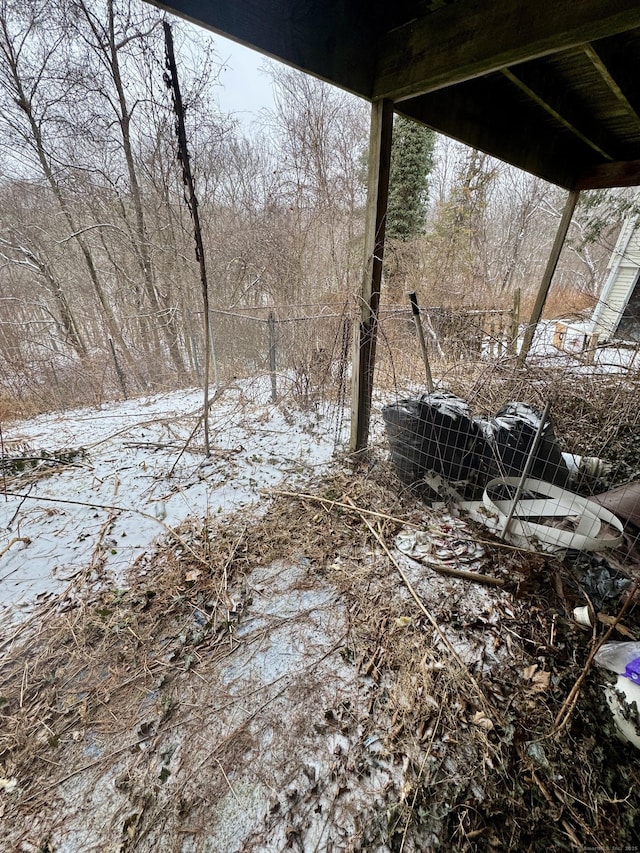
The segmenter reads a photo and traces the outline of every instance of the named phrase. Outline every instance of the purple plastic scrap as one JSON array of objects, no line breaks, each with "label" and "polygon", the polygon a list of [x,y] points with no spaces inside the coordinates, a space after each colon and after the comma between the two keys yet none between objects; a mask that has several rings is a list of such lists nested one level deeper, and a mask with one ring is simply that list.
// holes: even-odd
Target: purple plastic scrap
[{"label": "purple plastic scrap", "polygon": [[640,657],[637,657],[627,663],[625,670],[623,674],[626,677],[637,683],[640,683]]}]

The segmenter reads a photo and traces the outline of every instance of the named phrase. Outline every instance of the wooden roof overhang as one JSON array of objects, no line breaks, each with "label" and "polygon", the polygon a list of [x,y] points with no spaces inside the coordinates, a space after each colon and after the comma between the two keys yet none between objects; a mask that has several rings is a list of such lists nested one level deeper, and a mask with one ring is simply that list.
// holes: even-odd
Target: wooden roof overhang
[{"label": "wooden roof overhang", "polygon": [[394,110],[570,191],[519,355],[519,364],[523,364],[545,301],[580,190],[640,185],[640,0],[352,0],[148,0],[158,6],[371,101],[372,113],[363,278],[359,301],[361,320],[355,324],[352,378],[351,450],[358,451],[367,446],[371,408]]},{"label": "wooden roof overhang", "polygon": [[392,100],[394,109],[456,139],[568,189],[582,189],[639,184],[640,174],[640,1],[632,0],[384,0],[152,0],[158,6],[372,101],[381,98]]}]

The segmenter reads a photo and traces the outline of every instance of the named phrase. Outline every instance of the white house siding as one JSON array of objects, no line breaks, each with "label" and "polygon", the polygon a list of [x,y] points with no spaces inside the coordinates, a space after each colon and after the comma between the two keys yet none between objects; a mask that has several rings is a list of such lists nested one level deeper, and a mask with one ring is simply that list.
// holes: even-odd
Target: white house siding
[{"label": "white house siding", "polygon": [[609,273],[592,318],[592,334],[597,334],[600,341],[606,341],[614,338],[624,310],[628,303],[634,289],[640,268],[640,229],[635,219],[626,221],[622,228],[609,264]]},{"label": "white house siding", "polygon": [[610,290],[607,300],[603,305],[594,330],[599,336],[600,340],[605,341],[614,337],[622,315],[637,277],[638,267],[626,267],[620,269]]}]

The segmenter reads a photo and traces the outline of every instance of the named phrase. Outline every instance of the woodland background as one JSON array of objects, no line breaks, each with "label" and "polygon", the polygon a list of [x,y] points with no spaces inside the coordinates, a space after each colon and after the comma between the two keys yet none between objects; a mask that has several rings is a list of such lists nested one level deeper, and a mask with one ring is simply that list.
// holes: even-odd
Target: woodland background
[{"label": "woodland background", "polygon": [[[136,0],[0,0],[0,390],[3,416],[95,402],[105,398],[191,385],[202,379],[204,346],[202,300],[192,227],[176,153],[175,119],[165,81],[164,41],[159,11]],[[289,369],[297,390],[304,392],[344,347],[361,282],[369,107],[365,102],[296,71],[264,61],[273,86],[273,107],[263,111],[250,131],[232,114],[220,113],[215,96],[223,65],[213,36],[172,19],[174,38],[206,254],[217,382],[260,372],[270,363],[269,313],[278,326],[278,369]],[[525,319],[542,273],[565,199],[560,189],[397,117],[382,311],[407,310],[406,291],[415,290],[422,305],[451,319],[473,312],[511,312],[517,292]],[[611,191],[582,194],[547,307],[548,316],[572,316],[594,305],[623,216],[634,211],[633,192]],[[432,324],[441,345],[447,336],[447,323]]]}]

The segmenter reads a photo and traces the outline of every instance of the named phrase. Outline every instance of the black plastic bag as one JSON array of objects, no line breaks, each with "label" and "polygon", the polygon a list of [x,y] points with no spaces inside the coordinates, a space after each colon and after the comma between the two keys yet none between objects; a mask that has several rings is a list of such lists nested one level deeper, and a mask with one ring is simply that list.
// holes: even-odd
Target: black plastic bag
[{"label": "black plastic bag", "polygon": [[[490,477],[519,476],[523,471],[543,414],[527,404],[512,402],[503,407],[491,421],[480,422],[487,441],[486,446],[490,455],[486,462]],[[531,478],[545,481],[561,487],[566,487],[570,476],[568,468],[556,440],[552,422],[550,417],[544,426],[529,474]]]},{"label": "black plastic bag", "polygon": [[475,482],[482,458],[487,455],[482,446],[486,442],[479,426],[471,417],[467,403],[457,396],[444,392],[434,392],[415,399],[404,399],[383,408],[382,412],[390,447],[392,460],[400,479],[405,483],[415,487],[423,481],[425,473],[434,472],[453,484]]}]

